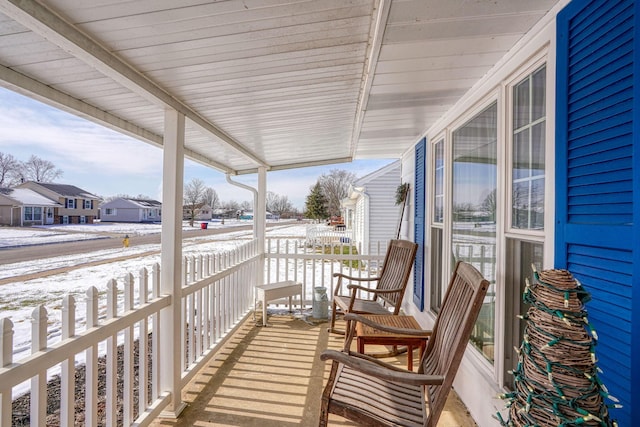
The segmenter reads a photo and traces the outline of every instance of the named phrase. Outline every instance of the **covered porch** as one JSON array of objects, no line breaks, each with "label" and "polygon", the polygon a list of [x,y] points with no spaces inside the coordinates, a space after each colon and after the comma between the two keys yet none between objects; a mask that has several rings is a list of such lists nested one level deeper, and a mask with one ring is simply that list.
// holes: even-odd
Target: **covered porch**
[{"label": "covered porch", "polygon": [[[453,210],[464,211],[464,237],[491,234],[490,251],[481,253],[495,287],[491,311],[484,320],[492,339],[481,346],[482,353],[468,351],[459,378],[473,378],[455,385],[480,426],[493,425],[501,403],[493,399],[509,382],[509,371],[515,363],[510,347],[520,339],[515,313],[519,308],[519,270],[526,265],[515,243],[539,256],[541,266],[568,265],[561,241],[564,235],[553,214],[566,208],[560,176],[555,176],[555,125],[569,101],[560,99],[556,118],[556,67],[565,66],[556,32],[556,18],[570,0],[451,1],[429,0],[150,0],[144,1],[0,0],[0,85],[149,143],[163,150],[163,184],[162,259],[160,265],[113,285],[106,294],[89,293],[84,325],[67,316],[59,342],[47,342],[47,312],[34,310],[32,355],[24,360],[11,359],[11,324],[3,321],[0,367],[0,424],[9,424],[11,387],[28,379],[37,399],[32,400],[31,419],[40,424],[46,419],[44,381],[48,370],[59,365],[63,378],[62,425],[73,425],[73,358],[82,353],[97,378],[99,354],[107,359],[106,425],[142,425],[172,423],[227,421],[295,424],[299,419],[275,417],[282,412],[269,404],[273,398],[255,393],[264,385],[252,384],[250,365],[260,366],[260,355],[299,345],[282,340],[281,334],[309,338],[304,369],[314,388],[295,385],[296,375],[290,377],[288,393],[302,423],[313,423],[311,406],[325,370],[316,357],[323,344],[333,346],[341,342],[297,320],[274,319],[273,328],[256,329],[251,322],[255,285],[292,278],[280,262],[325,263],[325,255],[291,253],[288,244],[271,246],[264,230],[269,172],[338,164],[359,159],[402,159],[402,181],[411,183],[411,205],[402,219],[400,237],[420,242],[420,269],[402,307],[427,327],[433,322],[449,267],[449,256],[475,258],[470,244],[466,254],[452,250]],[[256,186],[238,185],[254,193],[254,234],[251,242],[218,258],[184,259],[180,239],[185,160],[194,161],[225,174],[230,181],[244,175],[255,176]],[[514,178],[522,161],[515,154],[514,106],[532,110],[528,101],[518,105],[512,95],[523,78],[533,82],[521,100],[536,97],[534,71],[547,78],[538,106],[545,118],[525,125],[544,129],[540,154],[544,167],[532,160],[526,165],[544,177],[543,229],[512,223]],[[485,209],[494,215],[475,216],[477,205],[455,206],[451,175],[455,156],[465,163],[495,167],[496,192],[487,194]],[[637,387],[615,373],[629,367],[634,339],[625,337],[620,367],[609,353],[607,361],[627,402]],[[312,286],[332,287],[331,271],[324,270],[305,283],[305,303],[312,303]],[[84,386],[91,402],[86,425],[97,425],[99,398],[90,381]],[[134,355],[135,339],[143,332],[158,337]],[[626,285],[615,300],[626,307],[638,290]],[[630,338],[637,322],[627,321],[632,308],[620,310]],[[135,360],[149,358],[153,368],[136,372]],[[593,164],[608,168],[599,155],[611,148],[597,148]],[[114,358],[121,344],[127,356],[121,366]],[[250,390],[257,400],[245,400],[234,393]],[[459,194],[473,193],[467,182],[460,181]],[[75,299],[63,303],[67,314],[75,311]],[[149,381],[150,389],[136,390],[134,383]],[[611,301],[600,295],[600,314]],[[605,321],[606,337],[617,333]],[[226,354],[226,363],[218,365],[217,354]],[[611,5],[595,5],[596,15]],[[486,140],[474,141],[475,134],[487,135]],[[122,387],[116,375],[125,371]],[[439,283],[426,283],[439,273]],[[598,238],[587,247],[604,244]]]}]

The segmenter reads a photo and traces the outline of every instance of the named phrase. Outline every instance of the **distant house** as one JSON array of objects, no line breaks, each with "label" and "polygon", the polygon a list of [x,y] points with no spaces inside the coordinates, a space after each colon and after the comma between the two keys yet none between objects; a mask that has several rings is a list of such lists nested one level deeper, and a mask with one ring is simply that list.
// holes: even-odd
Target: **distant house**
[{"label": "distant house", "polygon": [[400,207],[395,203],[397,189],[401,182],[401,162],[398,160],[357,180],[350,188],[348,197],[341,201],[342,213],[347,229],[352,229],[353,241],[362,245],[362,254],[370,254],[370,244],[382,242],[381,251],[385,252],[387,241],[396,238],[400,219]]},{"label": "distant house", "polygon": [[100,205],[100,214],[101,222],[157,222],[161,221],[161,215],[162,205],[159,201],[147,199],[121,198],[117,198]]},{"label": "distant house", "polygon": [[54,210],[62,205],[27,188],[0,188],[0,225],[18,226],[39,225],[53,224],[54,220]]},{"label": "distant house", "polygon": [[30,181],[21,184],[16,188],[29,189],[49,199],[58,203],[54,208],[52,215],[52,224],[79,224],[92,223],[98,216],[99,211],[98,208],[99,197],[75,186],[65,184],[45,183]]},{"label": "distant house", "polygon": [[[210,221],[213,217],[213,209],[208,204],[204,203],[199,204],[195,205],[195,213],[193,219],[201,221]],[[192,219],[191,217],[192,207],[184,205],[183,208],[183,219],[188,220]]]}]

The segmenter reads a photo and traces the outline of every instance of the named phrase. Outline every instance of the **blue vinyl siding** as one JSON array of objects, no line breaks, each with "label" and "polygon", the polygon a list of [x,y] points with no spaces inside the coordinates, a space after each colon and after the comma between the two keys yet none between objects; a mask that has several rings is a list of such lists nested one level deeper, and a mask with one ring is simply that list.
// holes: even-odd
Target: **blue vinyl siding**
[{"label": "blue vinyl siding", "polygon": [[634,199],[639,173],[633,161],[639,150],[633,139],[638,137],[638,100],[633,86],[638,84],[638,65],[634,58],[640,44],[635,34],[638,16],[634,0],[614,1],[574,1],[558,15],[556,119],[556,208],[555,267],[569,269],[593,296],[587,307],[589,319],[598,332],[599,340],[596,350],[598,365],[604,372],[601,378],[612,394],[620,399],[624,408],[611,411],[620,426],[640,425],[640,412],[638,363],[633,363],[634,349],[638,348],[638,320],[631,315],[638,307],[639,283],[636,264],[640,256],[634,237],[638,232],[633,220],[640,210]]},{"label": "blue vinyl siding", "polygon": [[424,254],[425,218],[425,167],[426,139],[423,138],[416,146],[415,153],[415,196],[414,205],[415,209],[414,216],[415,220],[414,235],[414,242],[418,244],[414,269],[413,296],[413,301],[421,312],[424,308]]}]

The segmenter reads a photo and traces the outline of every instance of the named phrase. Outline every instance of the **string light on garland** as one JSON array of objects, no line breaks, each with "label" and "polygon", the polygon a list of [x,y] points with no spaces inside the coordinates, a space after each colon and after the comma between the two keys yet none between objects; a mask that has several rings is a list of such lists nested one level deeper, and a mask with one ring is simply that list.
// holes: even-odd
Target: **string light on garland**
[{"label": "string light on garland", "polygon": [[498,396],[506,401],[508,419],[497,413],[501,426],[517,427],[560,426],[594,426],[617,427],[616,421],[610,418],[609,408],[620,408],[618,399],[612,396],[599,378],[600,369],[596,365],[595,346],[599,337],[588,319],[584,304],[590,300],[590,295],[567,270],[546,270],[538,272],[533,266],[534,283],[526,281],[522,299],[531,306],[526,314],[519,316],[526,323],[522,342],[517,350],[518,364],[512,372],[514,379],[514,391]]}]

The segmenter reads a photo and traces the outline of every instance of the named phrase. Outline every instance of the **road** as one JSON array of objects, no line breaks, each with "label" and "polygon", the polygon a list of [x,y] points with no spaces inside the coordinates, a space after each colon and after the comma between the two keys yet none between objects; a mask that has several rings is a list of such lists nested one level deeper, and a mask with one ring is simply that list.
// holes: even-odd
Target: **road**
[{"label": "road", "polygon": [[[122,235],[113,235],[98,239],[77,241],[25,246],[14,248],[6,248],[0,249],[0,265],[13,263],[67,255],[78,254],[122,247]],[[201,229],[187,230],[183,231],[183,238],[221,234],[236,231],[251,230],[253,225],[240,225],[223,228],[211,229]],[[152,234],[130,237],[129,247],[134,247],[139,245],[156,244],[160,244],[161,238],[161,233]],[[285,222],[268,223],[266,227],[285,225]]]}]

